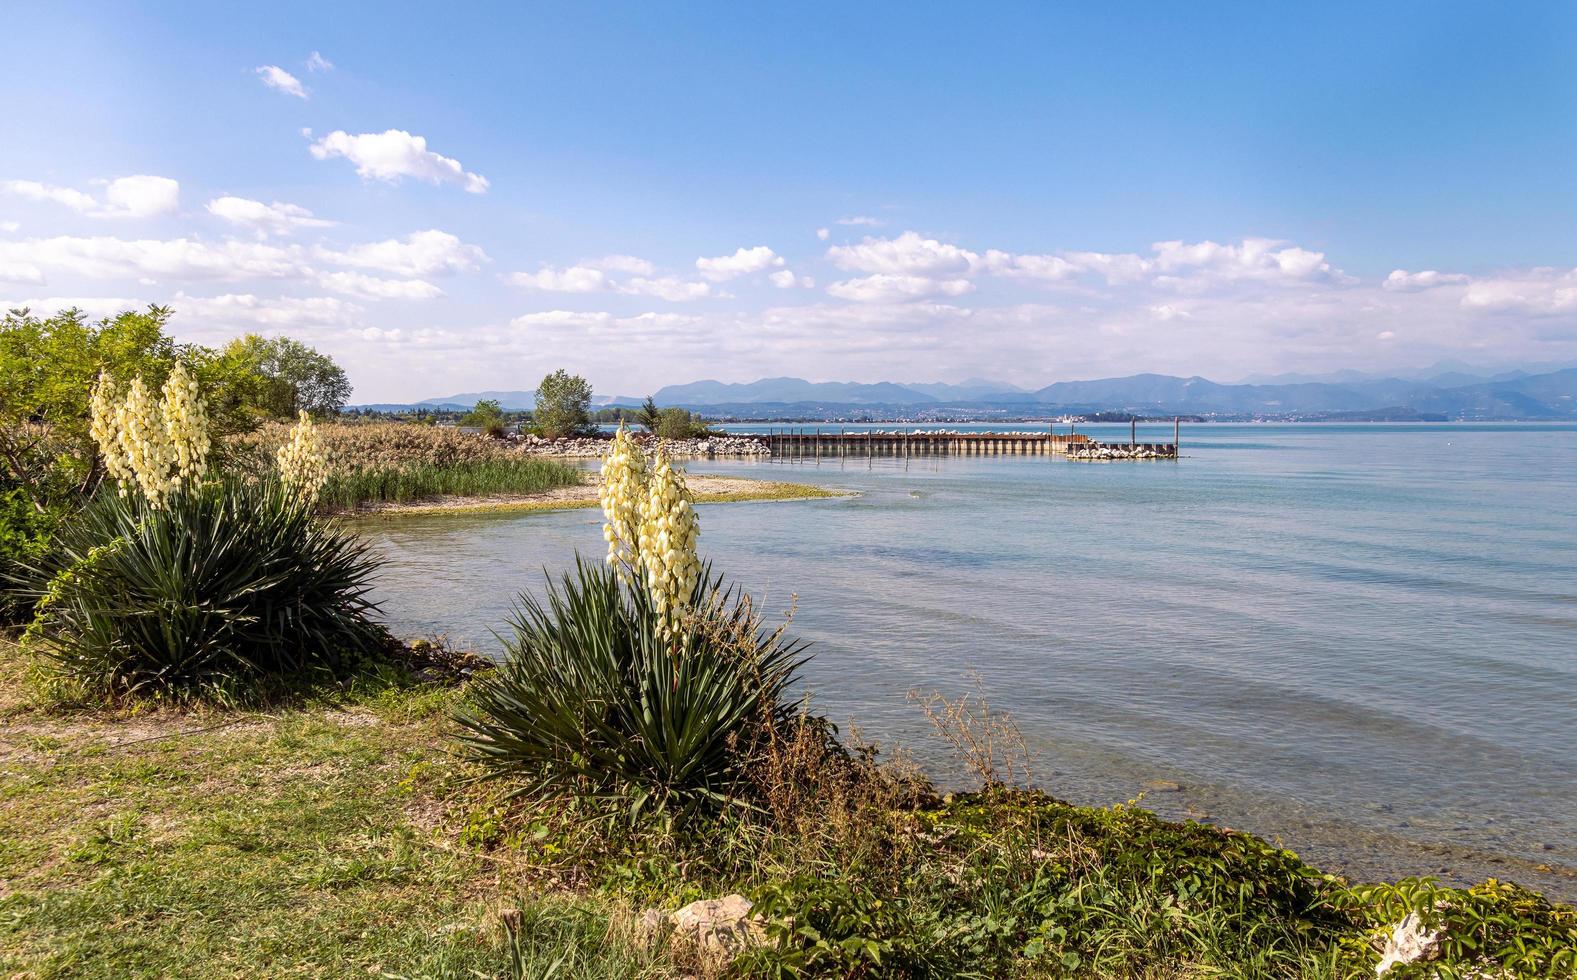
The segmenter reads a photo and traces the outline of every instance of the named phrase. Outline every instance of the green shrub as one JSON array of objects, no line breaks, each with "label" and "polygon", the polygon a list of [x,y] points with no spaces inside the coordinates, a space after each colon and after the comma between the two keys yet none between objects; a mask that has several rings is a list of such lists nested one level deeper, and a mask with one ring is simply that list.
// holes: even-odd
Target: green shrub
[{"label": "green shrub", "polygon": [[655,433],[663,439],[685,439],[703,436],[707,433],[707,426],[700,416],[678,407],[663,408],[657,415],[655,425]]},{"label": "green shrub", "polygon": [[24,622],[32,613],[32,604],[20,587],[24,586],[25,568],[41,560],[48,550],[51,539],[64,511],[63,507],[42,511],[35,507],[31,497],[18,487],[8,490],[0,490],[0,626]]},{"label": "green shrub", "polygon": [[748,599],[722,587],[721,579],[704,570],[693,614],[673,636],[665,637],[645,591],[624,586],[613,568],[578,560],[575,570],[549,586],[545,602],[524,595],[505,641],[508,656],[500,669],[477,682],[470,709],[458,714],[464,748],[493,775],[520,780],[519,794],[545,798],[561,794],[628,801],[635,813],[645,804],[666,812],[713,808],[730,798],[767,724],[789,717],[786,692],[804,661],[801,644],[764,631]]},{"label": "green shrub", "polygon": [[387,634],[369,618],[376,608],[366,595],[376,562],[353,536],[321,522],[277,484],[228,483],[175,493],[163,509],[154,509],[139,497],[104,493],[62,529],[50,554],[32,569],[39,609],[28,635],[29,642],[59,674],[98,694],[244,691],[269,681],[297,682],[329,675],[359,662],[385,645]]},{"label": "green shrub", "polygon": [[[1511,883],[1492,879],[1468,889],[1446,888],[1431,878],[1414,879],[1388,884],[1357,886],[1349,889],[1344,902],[1369,920],[1379,941],[1410,913],[1419,915],[1423,929],[1442,932],[1440,957],[1428,963],[1396,966],[1386,972],[1386,978],[1464,978],[1494,976],[1513,978],[1577,977],[1577,908],[1554,905],[1539,895]],[[1359,941],[1350,944],[1357,954],[1373,961],[1378,942]]]}]

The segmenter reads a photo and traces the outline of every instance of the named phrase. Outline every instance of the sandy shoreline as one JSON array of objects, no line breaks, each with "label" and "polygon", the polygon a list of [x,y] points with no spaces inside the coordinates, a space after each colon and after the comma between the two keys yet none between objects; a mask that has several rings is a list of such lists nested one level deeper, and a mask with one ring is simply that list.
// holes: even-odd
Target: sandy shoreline
[{"label": "sandy shoreline", "polygon": [[[596,482],[589,480],[581,485],[554,488],[529,495],[499,495],[438,498],[416,502],[369,504],[341,516],[391,516],[416,514],[563,510],[598,506],[598,492]],[[832,490],[805,484],[736,477],[706,476],[688,476],[686,482],[698,503],[817,499],[851,495],[846,491]]]}]

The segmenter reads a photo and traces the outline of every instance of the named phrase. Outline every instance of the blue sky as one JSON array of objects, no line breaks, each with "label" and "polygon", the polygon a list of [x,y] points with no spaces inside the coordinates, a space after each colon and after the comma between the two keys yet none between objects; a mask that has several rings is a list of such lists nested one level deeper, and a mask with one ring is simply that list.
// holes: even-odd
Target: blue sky
[{"label": "blue sky", "polygon": [[246,330],[292,334],[331,352],[349,368],[360,400],[402,400],[483,388],[527,388],[560,364],[589,375],[600,392],[640,394],[670,382],[796,374],[819,380],[953,380],[982,375],[1027,385],[1148,370],[1230,379],[1252,373],[1419,367],[1447,357],[1488,365],[1577,359],[1577,7],[1569,4],[867,5],[274,5],[243,11],[208,4],[12,4],[0,91],[0,301],[106,312],[122,304],[168,303],[181,338],[213,342]]}]

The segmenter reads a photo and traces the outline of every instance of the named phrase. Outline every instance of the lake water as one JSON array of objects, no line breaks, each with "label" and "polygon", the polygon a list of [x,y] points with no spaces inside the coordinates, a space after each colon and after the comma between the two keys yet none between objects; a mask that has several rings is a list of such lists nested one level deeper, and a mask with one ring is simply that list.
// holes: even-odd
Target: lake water
[{"label": "lake water", "polygon": [[[806,679],[819,710],[885,744],[901,743],[944,780],[956,771],[905,694],[915,688],[965,693],[976,671],[995,707],[1011,711],[1035,751],[1034,781],[1060,797],[1093,804],[1124,801],[1155,780],[1181,783],[1181,791],[1147,793],[1143,804],[1171,816],[1192,816],[1278,838],[1310,860],[1363,877],[1434,873],[1454,882],[1493,875],[1577,899],[1577,425],[1184,425],[1182,460],[1085,464],[1040,456],[691,464],[691,470],[803,481],[858,491],[845,499],[702,506],[702,552],[776,611],[798,603],[792,630],[815,644]],[[584,510],[520,515],[403,517],[358,525],[388,560],[376,592],[398,633],[440,633],[492,651],[515,592],[542,587],[542,568],[561,570],[577,551],[601,558],[600,517]],[[1141,428],[1140,440],[1170,441],[1171,424]],[[1127,427],[1079,427],[1101,438],[1127,440]]]}]

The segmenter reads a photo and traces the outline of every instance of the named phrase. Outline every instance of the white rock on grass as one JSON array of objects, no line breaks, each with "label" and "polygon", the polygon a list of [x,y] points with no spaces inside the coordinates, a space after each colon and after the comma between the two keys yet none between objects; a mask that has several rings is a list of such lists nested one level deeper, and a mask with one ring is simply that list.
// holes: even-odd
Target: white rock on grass
[{"label": "white rock on grass", "polygon": [[692,944],[705,955],[718,958],[730,958],[765,940],[765,925],[760,916],[752,915],[752,903],[742,895],[732,894],[722,898],[696,901],[668,915],[668,920],[673,929],[673,939]]},{"label": "white rock on grass", "polygon": [[1444,929],[1429,930],[1424,927],[1422,919],[1417,912],[1411,912],[1395,926],[1388,940],[1381,960],[1376,968],[1376,976],[1382,976],[1394,966],[1433,961],[1440,956]]}]

